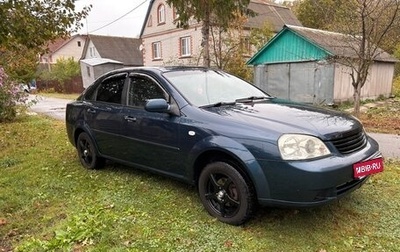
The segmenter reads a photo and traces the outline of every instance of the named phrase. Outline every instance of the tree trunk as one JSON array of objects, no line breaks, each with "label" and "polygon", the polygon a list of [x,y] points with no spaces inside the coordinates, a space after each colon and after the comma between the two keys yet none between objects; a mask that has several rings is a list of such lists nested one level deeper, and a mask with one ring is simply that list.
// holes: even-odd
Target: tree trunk
[{"label": "tree trunk", "polygon": [[353,112],[354,116],[358,117],[360,113],[360,109],[361,93],[361,83],[356,83],[358,84],[354,85],[354,92],[353,96],[354,100],[354,110]]},{"label": "tree trunk", "polygon": [[202,40],[204,52],[203,57],[203,66],[206,67],[210,67],[210,45],[209,40],[210,36],[210,12],[209,8],[205,8],[205,13],[202,28]]}]

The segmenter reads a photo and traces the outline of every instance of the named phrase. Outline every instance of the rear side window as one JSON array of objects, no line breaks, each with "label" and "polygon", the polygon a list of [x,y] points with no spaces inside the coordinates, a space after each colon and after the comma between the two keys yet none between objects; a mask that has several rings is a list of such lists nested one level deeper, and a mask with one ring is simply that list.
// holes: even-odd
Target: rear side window
[{"label": "rear side window", "polygon": [[154,81],[146,76],[137,75],[130,78],[130,83],[128,97],[128,105],[132,106],[141,107],[145,106],[147,100],[151,99],[160,98],[166,99],[167,98],[166,94],[162,88]]},{"label": "rear side window", "polygon": [[122,95],[124,87],[125,80],[126,78],[126,74],[122,74],[124,75],[113,76],[106,79],[102,81],[97,90],[96,101],[106,102],[111,103],[115,103],[120,104],[122,99]]}]

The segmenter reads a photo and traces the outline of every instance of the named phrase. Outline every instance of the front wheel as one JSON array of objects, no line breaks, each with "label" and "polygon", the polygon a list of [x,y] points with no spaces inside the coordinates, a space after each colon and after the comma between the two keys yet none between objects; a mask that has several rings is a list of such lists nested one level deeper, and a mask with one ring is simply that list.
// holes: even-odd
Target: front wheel
[{"label": "front wheel", "polygon": [[216,162],[207,165],[203,170],[199,178],[198,187],[201,201],[208,212],[221,221],[233,225],[239,225],[244,223],[250,217],[255,206],[254,199],[254,191],[239,172],[232,166],[224,162]]},{"label": "front wheel", "polygon": [[103,167],[105,163],[105,162],[104,158],[98,156],[96,148],[92,140],[88,134],[84,132],[82,132],[78,137],[77,142],[77,146],[76,146],[79,159],[81,163],[85,168],[90,169],[99,169]]}]

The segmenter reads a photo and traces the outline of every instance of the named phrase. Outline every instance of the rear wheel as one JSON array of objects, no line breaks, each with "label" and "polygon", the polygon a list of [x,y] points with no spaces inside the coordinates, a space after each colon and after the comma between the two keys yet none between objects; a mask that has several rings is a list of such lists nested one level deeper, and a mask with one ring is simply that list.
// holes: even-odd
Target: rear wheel
[{"label": "rear wheel", "polygon": [[77,146],[76,146],[79,159],[81,163],[85,168],[90,169],[99,169],[103,167],[105,163],[105,162],[104,158],[98,156],[96,147],[95,146],[92,140],[88,134],[84,132],[82,132],[78,137],[77,142]]},{"label": "rear wheel", "polygon": [[201,200],[204,206],[209,213],[221,221],[233,225],[239,225],[245,222],[250,217],[255,206],[254,199],[254,191],[241,174],[232,166],[224,162],[216,162],[208,165],[204,168],[199,178],[198,188]]}]

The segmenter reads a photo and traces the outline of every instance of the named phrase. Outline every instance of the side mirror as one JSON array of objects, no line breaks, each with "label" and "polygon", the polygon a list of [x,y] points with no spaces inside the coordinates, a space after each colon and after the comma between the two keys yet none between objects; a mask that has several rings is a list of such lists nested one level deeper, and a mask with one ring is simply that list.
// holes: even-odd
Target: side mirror
[{"label": "side mirror", "polygon": [[147,101],[145,106],[145,110],[149,112],[170,113],[170,106],[165,99],[151,99]]}]

